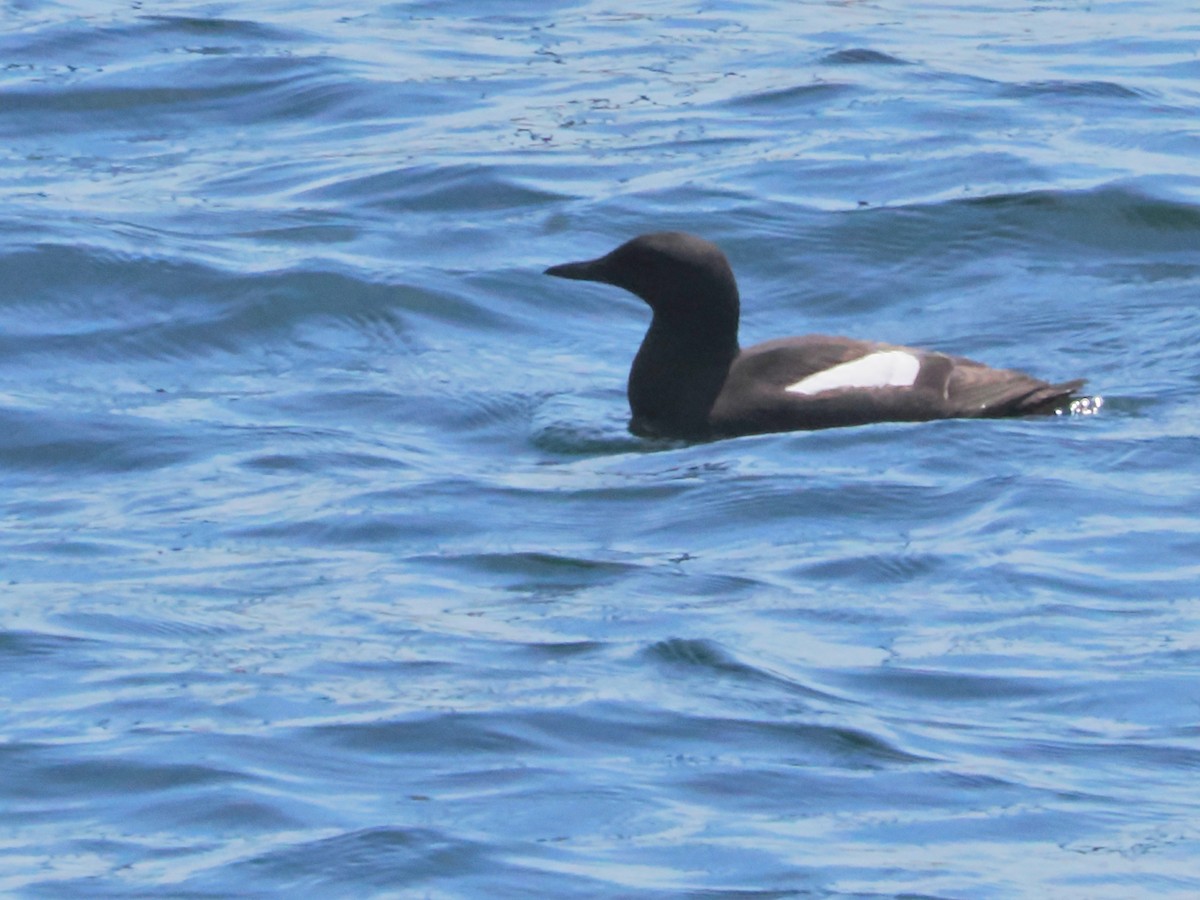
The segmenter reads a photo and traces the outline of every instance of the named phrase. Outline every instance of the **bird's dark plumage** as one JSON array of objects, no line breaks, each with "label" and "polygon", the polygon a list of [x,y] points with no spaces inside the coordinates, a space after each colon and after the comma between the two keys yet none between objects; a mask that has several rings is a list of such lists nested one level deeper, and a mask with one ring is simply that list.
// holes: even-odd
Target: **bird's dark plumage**
[{"label": "bird's dark plumage", "polygon": [[652,308],[652,321],[631,368],[627,392],[632,412],[630,430],[640,435],[697,439],[897,421],[917,421],[961,417],[1004,417],[1056,411],[1068,404],[1084,380],[1051,384],[1017,371],[990,368],[972,360],[926,350],[841,337],[817,335],[779,339],[742,349],[738,346],[739,296],[733,273],[723,252],[709,241],[676,231],[640,235],[598,259],[553,266],[545,272],[556,277],[601,282],[624,288],[643,299]]}]

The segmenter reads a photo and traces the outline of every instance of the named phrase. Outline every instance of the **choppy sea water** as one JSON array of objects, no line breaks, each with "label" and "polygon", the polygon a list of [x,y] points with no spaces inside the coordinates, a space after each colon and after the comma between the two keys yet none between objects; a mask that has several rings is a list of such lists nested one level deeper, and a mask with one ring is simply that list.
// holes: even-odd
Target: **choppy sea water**
[{"label": "choppy sea water", "polygon": [[[1200,12],[1176,3],[655,2],[451,3],[29,3],[0,11],[0,892],[26,897],[429,896],[1195,897],[1200,888]],[[626,433],[625,373],[648,319],[643,305],[613,289],[544,278],[545,265],[599,254],[637,233],[669,227],[702,233],[728,251],[743,290],[743,342],[814,330],[935,347],[1054,379],[1087,377],[1100,413],[1046,419],[894,425],[685,445],[645,442]]]}]

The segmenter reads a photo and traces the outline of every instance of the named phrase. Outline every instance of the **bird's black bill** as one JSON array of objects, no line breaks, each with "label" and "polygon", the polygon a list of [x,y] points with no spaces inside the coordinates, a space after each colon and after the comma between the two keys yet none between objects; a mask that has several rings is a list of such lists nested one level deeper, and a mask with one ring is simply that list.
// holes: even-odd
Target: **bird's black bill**
[{"label": "bird's black bill", "polygon": [[567,263],[553,266],[546,269],[544,274],[572,280],[599,281],[606,281],[601,265],[602,259]]}]

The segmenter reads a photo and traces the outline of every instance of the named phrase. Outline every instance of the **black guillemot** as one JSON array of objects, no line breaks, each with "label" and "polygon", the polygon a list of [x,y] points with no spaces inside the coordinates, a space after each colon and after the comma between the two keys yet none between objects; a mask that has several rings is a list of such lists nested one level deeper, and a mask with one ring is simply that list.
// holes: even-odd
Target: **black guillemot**
[{"label": "black guillemot", "polygon": [[738,341],[740,300],[733,272],[723,252],[711,242],[684,232],[659,232],[638,236],[597,259],[552,266],[545,273],[562,278],[600,282],[624,288],[644,300],[652,308],[652,321],[632,365],[628,382],[632,432],[640,436],[697,439],[857,425],[879,422],[1016,416],[1061,411],[1071,402],[1083,379],[1051,384],[1018,371],[990,368],[973,360],[922,349],[834,336],[814,335],[777,339],[741,350]]}]

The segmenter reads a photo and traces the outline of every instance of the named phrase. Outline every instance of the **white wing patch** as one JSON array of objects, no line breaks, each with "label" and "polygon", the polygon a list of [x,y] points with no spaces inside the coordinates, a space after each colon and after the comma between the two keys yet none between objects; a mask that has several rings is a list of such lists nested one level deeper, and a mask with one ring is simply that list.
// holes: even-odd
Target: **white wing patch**
[{"label": "white wing patch", "polygon": [[875,352],[851,361],[839,364],[817,372],[784,388],[788,392],[810,395],[841,388],[909,387],[914,384],[920,368],[920,360],[912,354],[901,350],[889,350]]}]

